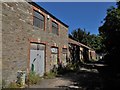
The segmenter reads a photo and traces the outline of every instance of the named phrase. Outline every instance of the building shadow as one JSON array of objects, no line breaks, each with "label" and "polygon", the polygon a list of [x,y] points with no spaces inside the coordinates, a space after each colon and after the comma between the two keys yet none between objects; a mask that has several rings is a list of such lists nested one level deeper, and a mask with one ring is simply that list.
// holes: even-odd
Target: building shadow
[{"label": "building shadow", "polygon": [[59,88],[63,88],[68,90],[71,89],[87,90],[119,90],[120,88],[120,76],[119,72],[117,72],[116,68],[114,68],[111,66],[93,66],[95,67],[88,65],[90,66],[85,66],[80,68],[84,68],[77,71],[70,71],[65,73],[58,77],[61,77],[59,78],[70,80],[72,83],[73,81],[73,83],[67,86],[58,86]]}]

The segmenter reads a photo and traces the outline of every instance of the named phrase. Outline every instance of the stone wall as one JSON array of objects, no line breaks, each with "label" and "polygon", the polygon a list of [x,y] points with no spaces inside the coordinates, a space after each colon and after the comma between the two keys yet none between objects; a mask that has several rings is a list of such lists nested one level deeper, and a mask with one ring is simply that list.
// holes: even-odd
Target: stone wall
[{"label": "stone wall", "polygon": [[0,0],[0,90],[2,87],[2,5]]},{"label": "stone wall", "polygon": [[[45,71],[48,72],[51,68],[52,65],[50,64],[51,60],[51,46],[55,46],[54,45],[59,48],[59,59],[62,60],[62,49],[65,45],[66,48],[68,48],[68,37],[67,32],[68,34],[68,28],[67,28],[62,24],[58,22],[59,24],[59,35],[55,35],[52,33],[51,32],[51,19],[53,19],[51,16],[50,19],[47,25],[47,14],[46,14],[43,12],[45,15],[45,30],[41,30],[38,28],[34,28],[33,25],[33,14],[32,16],[33,9],[32,5],[26,2],[5,2],[3,3],[2,4],[2,62],[3,66],[2,70],[3,74],[3,80],[6,80],[6,82],[10,82],[14,80],[16,80],[16,75],[18,70],[25,70],[25,72],[29,65],[29,61],[30,55],[29,57],[30,46],[29,48],[30,42],[31,42],[44,43],[46,46],[46,55],[45,59],[46,65]],[[39,42],[38,41],[39,38]]]},{"label": "stone wall", "polygon": [[26,70],[27,66],[28,54],[28,48],[29,42],[28,42],[31,30],[32,30],[32,9],[30,5],[26,2],[8,2],[4,3],[6,2],[2,3],[2,62],[3,66],[2,70],[3,74],[3,80],[8,80],[5,82],[9,82],[15,80],[16,80],[16,75],[18,70]]}]

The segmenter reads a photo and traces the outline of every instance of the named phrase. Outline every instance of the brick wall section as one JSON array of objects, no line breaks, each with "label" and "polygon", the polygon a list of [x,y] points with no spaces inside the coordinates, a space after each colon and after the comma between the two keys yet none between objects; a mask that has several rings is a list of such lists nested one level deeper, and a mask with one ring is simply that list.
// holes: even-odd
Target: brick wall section
[{"label": "brick wall section", "polygon": [[[52,33],[51,32],[51,20],[52,18],[50,16],[50,20],[47,21],[47,16],[45,13],[45,18],[46,24],[45,31],[41,30],[38,28],[34,28],[32,24],[33,24],[32,9],[34,8],[29,3],[25,2],[5,2],[7,3],[2,3],[2,52],[3,70],[3,79],[7,81],[8,82],[12,81],[16,79],[16,75],[18,70],[26,70],[28,67],[29,53],[30,47],[29,49],[30,41],[38,42],[37,41],[39,37],[40,41],[39,43],[44,43],[46,46],[46,59],[45,64],[46,62],[46,67],[45,69],[47,73],[51,68],[52,67],[51,62],[51,53],[50,49],[56,42],[56,46],[59,47],[59,57],[61,61],[62,59],[62,49],[65,45],[68,49],[68,38],[67,31],[68,33],[68,28],[67,28],[58,22],[60,26],[59,31],[59,35],[55,35]],[[48,21],[48,25],[47,23]]]}]

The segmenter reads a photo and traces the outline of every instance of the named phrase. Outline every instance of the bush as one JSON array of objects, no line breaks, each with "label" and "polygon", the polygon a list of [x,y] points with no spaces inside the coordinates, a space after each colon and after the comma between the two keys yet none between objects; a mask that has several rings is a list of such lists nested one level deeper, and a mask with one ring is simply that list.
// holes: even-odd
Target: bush
[{"label": "bush", "polygon": [[41,79],[39,75],[34,72],[30,72],[29,77],[29,84],[37,84]]}]

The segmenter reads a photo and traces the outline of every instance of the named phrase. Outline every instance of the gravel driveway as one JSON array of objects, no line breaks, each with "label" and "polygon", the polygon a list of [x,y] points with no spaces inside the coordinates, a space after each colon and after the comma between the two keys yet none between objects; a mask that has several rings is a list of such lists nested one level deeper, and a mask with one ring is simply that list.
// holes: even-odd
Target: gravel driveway
[{"label": "gravel driveway", "polygon": [[79,90],[100,90],[99,88],[101,84],[101,78],[99,76],[97,71],[93,70],[88,70],[85,69],[81,70],[82,71],[75,73],[77,72],[71,72],[67,73],[64,75],[57,77],[53,79],[42,79],[39,84],[30,86],[30,88],[66,88],[64,89],[69,88],[79,88]]}]

